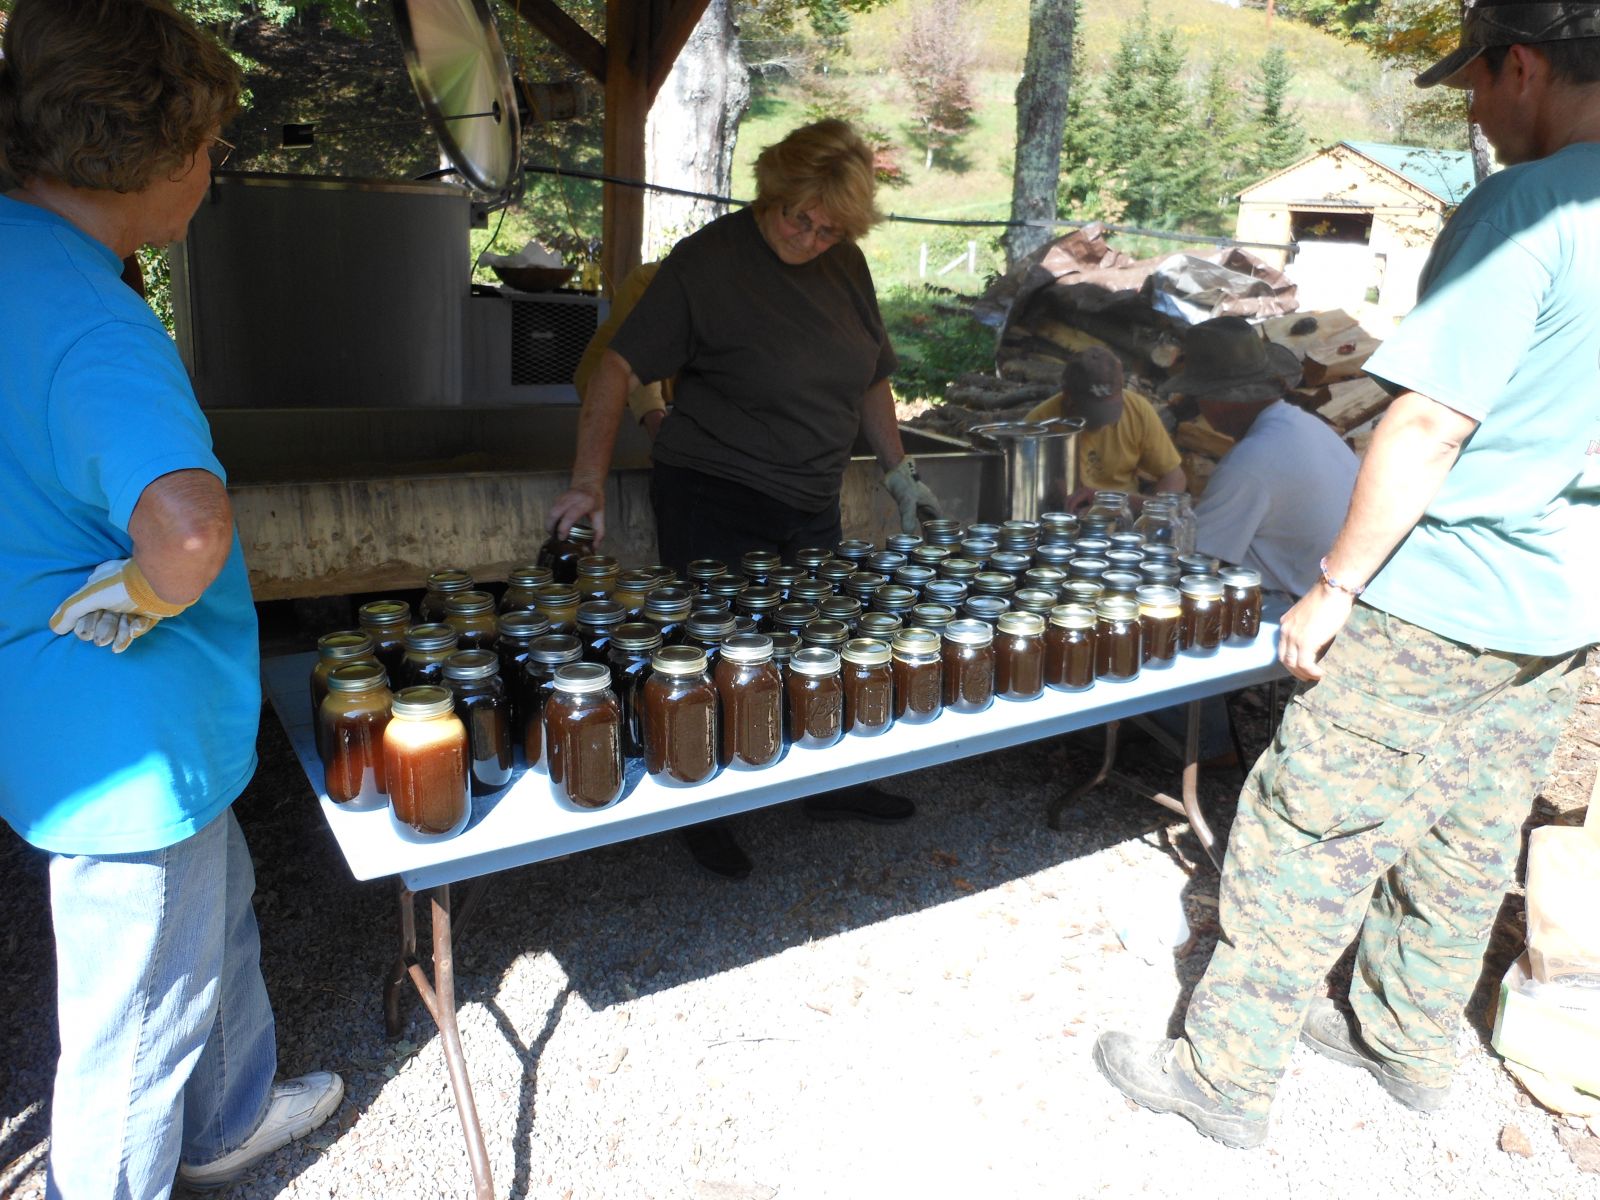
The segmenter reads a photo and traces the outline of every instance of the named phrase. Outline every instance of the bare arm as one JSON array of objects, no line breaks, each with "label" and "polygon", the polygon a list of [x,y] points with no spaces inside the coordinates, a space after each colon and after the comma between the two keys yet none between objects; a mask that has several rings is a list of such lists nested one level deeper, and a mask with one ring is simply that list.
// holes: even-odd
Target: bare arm
[{"label": "bare arm", "polygon": [[[1364,586],[1420,520],[1478,422],[1419,393],[1405,392],[1395,399],[1378,425],[1357,478],[1348,515],[1328,554],[1328,573],[1342,584]],[[1320,582],[1288,611],[1281,625],[1279,659],[1298,678],[1312,682],[1323,676],[1318,660],[1349,617],[1354,598]]]},{"label": "bare arm", "polygon": [[558,535],[564,535],[573,523],[587,517],[595,530],[595,544],[599,545],[604,536],[604,486],[609,472],[617,433],[630,391],[641,385],[627,361],[614,351],[607,349],[584,397],[579,418],[576,447],[569,489],[556,499],[550,511],[549,527]]},{"label": "bare arm", "polygon": [[870,386],[863,399],[861,414],[861,429],[881,468],[886,472],[893,470],[906,456],[904,451],[896,416],[891,385],[887,377]]},{"label": "bare arm", "polygon": [[1180,465],[1157,479],[1153,491],[1158,494],[1164,492],[1183,492],[1187,485],[1186,474]]},{"label": "bare arm", "polygon": [[133,558],[158,596],[171,604],[186,605],[196,601],[219,574],[231,550],[233,539],[233,516],[225,487],[217,476],[203,469],[186,469],[161,476],[143,490],[130,518],[129,531],[134,543]]}]

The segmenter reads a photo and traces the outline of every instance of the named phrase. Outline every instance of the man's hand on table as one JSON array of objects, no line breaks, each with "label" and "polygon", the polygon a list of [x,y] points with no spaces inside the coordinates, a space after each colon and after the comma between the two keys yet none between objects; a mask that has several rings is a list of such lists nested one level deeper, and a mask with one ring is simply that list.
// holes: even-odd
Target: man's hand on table
[{"label": "man's hand on table", "polygon": [[1302,681],[1315,682],[1323,677],[1320,659],[1349,618],[1355,599],[1348,593],[1331,588],[1319,581],[1310,591],[1290,608],[1280,623],[1278,659],[1290,673]]},{"label": "man's hand on table", "polygon": [[603,487],[592,487],[575,485],[557,497],[550,510],[549,517],[549,529],[558,537],[564,537],[573,524],[586,520],[594,530],[594,544],[598,547],[602,542],[605,532]]}]

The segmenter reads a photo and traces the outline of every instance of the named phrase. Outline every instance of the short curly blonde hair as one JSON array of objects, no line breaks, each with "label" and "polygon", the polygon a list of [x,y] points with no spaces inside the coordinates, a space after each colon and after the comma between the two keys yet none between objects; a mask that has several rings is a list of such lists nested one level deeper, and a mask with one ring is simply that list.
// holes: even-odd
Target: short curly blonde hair
[{"label": "short curly blonde hair", "polygon": [[163,0],[18,0],[5,26],[0,71],[0,184],[10,188],[36,175],[85,189],[137,192],[160,175],[183,167],[239,108],[241,79],[237,66],[217,44]]},{"label": "short curly blonde hair", "polygon": [[845,120],[827,119],[792,130],[782,141],[764,148],[756,161],[757,196],[754,206],[758,215],[776,206],[793,212],[818,203],[850,241],[864,237],[884,217],[875,206],[876,179],[872,150]]}]

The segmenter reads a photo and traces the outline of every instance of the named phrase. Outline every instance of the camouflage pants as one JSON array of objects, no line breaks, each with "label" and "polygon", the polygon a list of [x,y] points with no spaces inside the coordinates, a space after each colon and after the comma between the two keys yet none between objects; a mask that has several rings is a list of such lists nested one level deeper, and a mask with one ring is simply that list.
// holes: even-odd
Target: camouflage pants
[{"label": "camouflage pants", "polygon": [[1314,991],[1359,929],[1358,964],[1350,995],[1365,1040],[1403,1075],[1425,1086],[1442,1086],[1453,1070],[1456,1029],[1518,856],[1521,829],[1577,698],[1584,654],[1543,657],[1508,654],[1464,646],[1371,608],[1359,606],[1325,658],[1325,679],[1298,690],[1271,746],[1247,779],[1228,846],[1220,897],[1221,940],[1188,1009],[1178,1057],[1216,1096],[1246,1111],[1265,1115]]}]

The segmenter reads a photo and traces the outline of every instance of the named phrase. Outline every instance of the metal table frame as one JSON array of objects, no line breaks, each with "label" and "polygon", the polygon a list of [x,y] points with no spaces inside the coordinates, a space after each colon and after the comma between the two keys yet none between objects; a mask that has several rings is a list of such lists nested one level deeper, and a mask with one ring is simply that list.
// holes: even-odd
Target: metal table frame
[{"label": "metal table frame", "polygon": [[[493,1197],[488,1159],[457,1027],[452,943],[493,873],[1078,730],[1106,727],[1105,757],[1094,779],[1049,802],[1050,827],[1059,828],[1064,809],[1107,779],[1145,795],[1186,818],[1215,861],[1215,841],[1198,806],[1198,732],[1201,700],[1283,677],[1276,659],[1276,626],[1267,622],[1253,645],[1223,648],[1212,658],[1182,657],[1172,666],[1123,683],[1102,682],[1079,694],[1048,691],[1040,699],[1019,704],[998,700],[982,714],[945,713],[927,725],[898,725],[876,738],[849,738],[825,751],[788,750],[780,761],[758,772],[726,770],[702,785],[674,790],[632,775],[624,799],[602,811],[583,811],[558,800],[542,770],[522,770],[505,790],[473,800],[473,817],[464,831],[448,841],[410,841],[383,808],[353,811],[328,801],[313,733],[307,682],[315,654],[274,657],[263,662],[263,684],[355,879],[399,878],[400,954],[385,976],[384,1013],[389,1036],[398,1036],[404,1019],[399,995],[409,980],[441,1032],[447,1068],[479,1200]],[[1153,792],[1114,770],[1120,721],[1179,704],[1189,705],[1180,798]],[[415,901],[428,891],[432,934],[432,978],[417,955]],[[470,883],[459,912],[452,912],[451,884]],[[1176,752],[1178,745],[1157,732],[1158,740]]]}]

